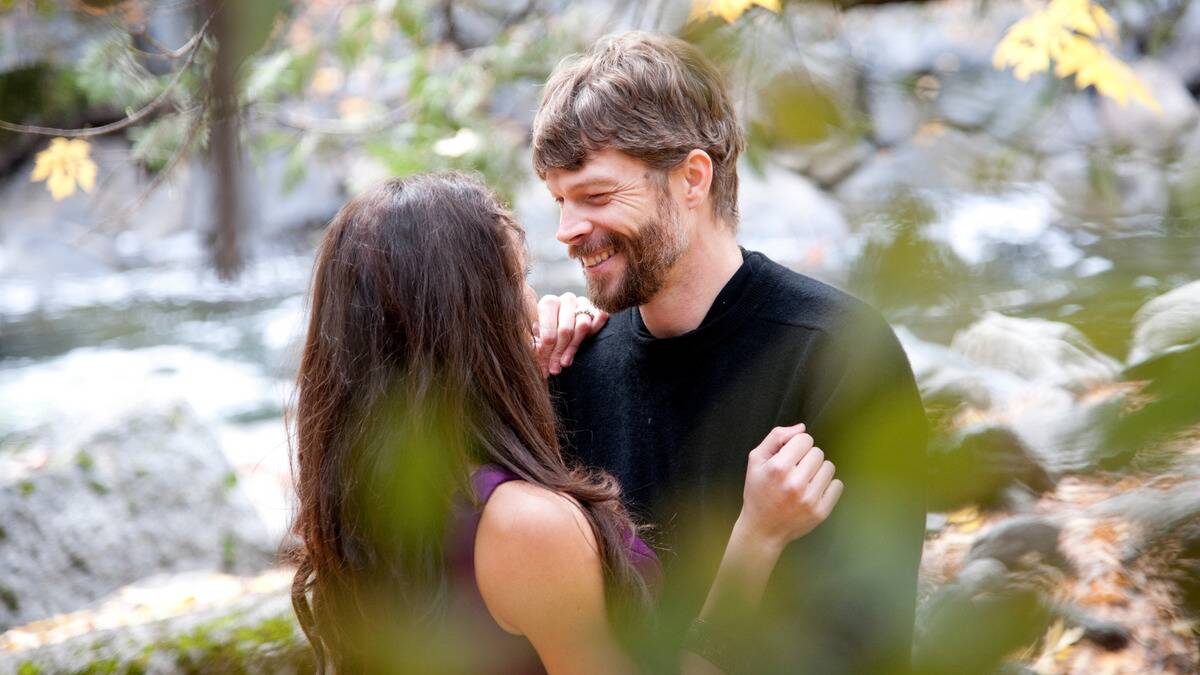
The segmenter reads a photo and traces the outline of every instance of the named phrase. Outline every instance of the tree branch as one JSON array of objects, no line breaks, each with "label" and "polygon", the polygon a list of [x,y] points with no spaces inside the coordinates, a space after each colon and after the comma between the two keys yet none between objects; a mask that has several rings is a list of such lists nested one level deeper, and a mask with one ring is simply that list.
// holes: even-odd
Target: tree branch
[{"label": "tree branch", "polygon": [[139,122],[144,119],[168,100],[169,95],[179,82],[199,51],[199,46],[213,17],[210,15],[200,29],[181,49],[190,50],[185,61],[161,93],[153,100],[134,113],[118,121],[98,127],[82,129],[62,129],[12,123],[0,120],[0,129],[20,133],[76,138],[84,138],[97,136],[121,130]]}]

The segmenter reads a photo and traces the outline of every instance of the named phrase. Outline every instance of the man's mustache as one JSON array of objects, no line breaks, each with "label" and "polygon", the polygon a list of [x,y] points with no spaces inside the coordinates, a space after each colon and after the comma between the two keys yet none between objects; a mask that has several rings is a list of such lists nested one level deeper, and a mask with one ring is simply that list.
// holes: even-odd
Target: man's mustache
[{"label": "man's mustache", "polygon": [[576,259],[592,255],[611,248],[616,250],[620,250],[624,248],[622,239],[610,235],[600,235],[584,242],[578,245],[570,245],[568,248],[568,254],[570,258]]}]

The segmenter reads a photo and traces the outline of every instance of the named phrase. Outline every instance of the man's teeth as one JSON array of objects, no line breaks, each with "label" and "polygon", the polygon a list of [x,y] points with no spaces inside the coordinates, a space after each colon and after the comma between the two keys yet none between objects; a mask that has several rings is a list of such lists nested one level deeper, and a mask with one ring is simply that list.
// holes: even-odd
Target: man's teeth
[{"label": "man's teeth", "polygon": [[581,258],[585,266],[590,267],[594,266],[610,258],[614,253],[614,251],[610,249],[593,256],[586,256]]}]

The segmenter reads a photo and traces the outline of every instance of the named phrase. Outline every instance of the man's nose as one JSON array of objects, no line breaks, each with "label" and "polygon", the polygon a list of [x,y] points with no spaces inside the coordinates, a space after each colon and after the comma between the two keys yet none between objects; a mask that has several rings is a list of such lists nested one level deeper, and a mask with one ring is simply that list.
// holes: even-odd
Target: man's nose
[{"label": "man's nose", "polygon": [[576,212],[567,205],[563,205],[560,214],[560,221],[556,234],[556,238],[565,245],[577,244],[591,234],[593,228],[589,220]]}]

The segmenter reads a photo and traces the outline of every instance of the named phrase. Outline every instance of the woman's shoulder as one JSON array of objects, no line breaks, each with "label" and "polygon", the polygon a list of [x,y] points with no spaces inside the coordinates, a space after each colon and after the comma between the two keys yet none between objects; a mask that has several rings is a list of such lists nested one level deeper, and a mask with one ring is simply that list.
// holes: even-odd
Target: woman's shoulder
[{"label": "woman's shoulder", "polygon": [[498,486],[493,492],[482,512],[477,540],[477,549],[480,544],[494,545],[514,555],[546,557],[587,553],[598,558],[596,539],[589,522],[577,502],[562,493],[522,480],[510,480]]},{"label": "woman's shoulder", "polygon": [[499,623],[509,632],[524,633],[526,621],[537,616],[554,616],[553,612],[565,605],[603,598],[603,579],[601,561],[594,533],[580,506],[566,495],[522,480],[510,480],[497,487],[484,507],[476,537],[474,554],[476,581],[487,606]]}]

